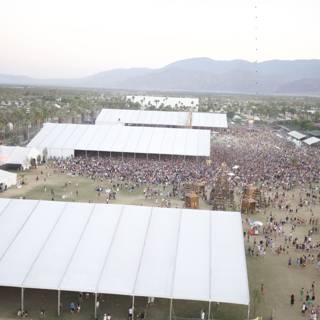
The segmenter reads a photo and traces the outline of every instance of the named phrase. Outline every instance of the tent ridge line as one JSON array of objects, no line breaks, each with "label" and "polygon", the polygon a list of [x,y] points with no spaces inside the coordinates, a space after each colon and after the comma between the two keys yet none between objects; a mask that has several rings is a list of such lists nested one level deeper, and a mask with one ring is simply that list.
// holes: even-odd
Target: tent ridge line
[{"label": "tent ridge line", "polygon": [[11,202],[12,204],[12,199],[9,199],[9,200],[5,206],[3,206],[5,207],[1,209],[0,214],[0,218],[2,216],[7,209],[10,204]]},{"label": "tent ridge line", "polygon": [[[79,145],[79,141],[82,140],[82,137],[79,137],[76,142],[75,145],[75,147]],[[90,127],[87,127],[84,132],[83,135],[84,136],[85,136],[89,128]],[[80,128],[77,124],[76,129],[76,130],[74,131],[79,132],[79,128]],[[74,148],[74,150],[79,150],[75,148]]]},{"label": "tent ridge line", "polygon": [[139,262],[135,279],[132,293],[133,297],[135,294],[137,281],[138,281],[139,276],[141,268],[141,266],[144,254],[146,244],[148,236],[151,223],[152,220],[154,207],[153,206],[149,214],[148,224],[146,230],[143,244],[140,257]]},{"label": "tent ridge line", "polygon": [[77,126],[75,126],[72,131],[71,134],[70,134],[66,137],[65,138],[63,143],[61,149],[67,149],[65,146],[65,145],[67,142],[77,130]]},{"label": "tent ridge line", "polygon": [[148,144],[146,148],[146,154],[150,154],[150,145],[153,139],[154,133],[155,132],[154,127],[150,127],[152,128],[150,136],[150,139]]},{"label": "tent ridge line", "polygon": [[[101,144],[105,141],[106,141],[112,131],[111,128],[110,130],[106,130],[106,134],[103,135],[103,138],[100,143]],[[99,151],[104,152],[108,152],[108,150],[104,151],[106,150],[97,150],[99,153]],[[90,145],[90,140],[86,146],[87,150],[88,148],[89,143]],[[97,131],[96,129],[94,135],[97,135]],[[110,150],[109,152],[111,152]]]},{"label": "tent ridge line", "polygon": [[176,251],[175,258],[174,267],[172,275],[171,287],[170,294],[170,298],[172,301],[173,297],[173,294],[175,282],[176,270],[178,253],[179,249],[180,239],[180,235],[182,220],[183,213],[183,209],[180,209],[179,221],[177,234]]},{"label": "tent ridge line", "polygon": [[110,253],[116,236],[120,223],[120,222],[122,219],[123,214],[125,206],[126,205],[122,205],[121,211],[118,218],[117,224],[114,230],[111,241],[104,260],[99,276],[96,286],[95,291],[95,293],[97,293],[99,288],[100,282],[103,275],[104,270],[107,264]]},{"label": "tent ridge line", "polygon": [[23,280],[21,284],[21,287],[23,287],[34,266],[36,262],[40,256],[50,237],[56,227],[56,226],[60,220],[68,204],[69,203],[65,203],[57,219],[46,238],[37,255],[32,263]]},{"label": "tent ridge line", "polygon": [[[54,137],[54,141],[57,141],[58,137],[60,137],[63,131],[66,129],[67,126],[64,122],[63,124],[55,123],[54,128],[54,129],[59,128],[60,125],[60,129],[58,129],[58,131]],[[49,131],[48,135],[51,136],[51,134]],[[45,139],[43,139],[44,142],[47,138],[46,136]],[[54,149],[58,149],[56,148],[51,148]],[[41,143],[40,146],[42,143],[41,141]]]},{"label": "tent ridge line", "polygon": [[[36,136],[35,135],[28,144],[28,146],[39,148],[39,146],[42,146],[42,142],[46,141],[45,140],[50,134],[50,130],[47,129],[48,132],[45,131],[45,133],[47,133],[44,138],[43,136],[42,139],[38,139],[39,140],[36,146],[34,146],[34,142],[33,142],[37,136],[40,132],[42,130],[44,130],[45,126],[43,125],[48,124],[53,124],[54,129],[56,126],[55,124],[48,122],[46,122],[46,123],[42,125],[42,127]],[[46,126],[47,128],[49,127],[47,126]],[[41,138],[41,136],[39,137]]]},{"label": "tent ridge line", "polygon": [[[115,137],[111,143],[109,149],[110,149],[109,152],[115,152],[113,147],[118,144],[119,132],[120,130],[118,129],[122,128],[122,126],[112,125],[111,128],[116,132],[116,136]],[[106,152],[108,152],[107,150]],[[111,132],[111,129],[110,130]]]},{"label": "tent ridge line", "polygon": [[10,242],[8,246],[4,252],[1,256],[0,259],[0,263],[5,256],[12,245],[15,241],[22,230],[38,206],[40,204],[41,200],[38,200],[35,205],[31,210],[26,219],[23,223],[21,227],[19,228],[11,242]]},{"label": "tent ridge line", "polygon": [[162,151],[163,150],[162,146],[163,146],[167,131],[166,131],[162,133],[164,134],[163,135],[161,140],[161,144],[158,146],[161,146],[161,148],[160,152],[162,152],[162,154],[167,154]]},{"label": "tent ridge line", "polygon": [[59,282],[58,287],[57,285],[58,290],[61,290],[61,285],[68,270],[72,262],[76,252],[79,246],[83,236],[86,230],[93,215],[93,213],[96,207],[96,203],[94,203],[90,213],[84,226],[77,243],[69,260],[67,265]]},{"label": "tent ridge line", "polygon": [[[145,131],[145,127],[141,127],[144,129],[141,129],[141,132],[138,140],[137,141],[136,146],[135,144],[135,149],[134,150],[137,150],[137,146],[138,146],[141,139]],[[134,154],[138,154],[136,153],[138,152],[134,151]]]}]

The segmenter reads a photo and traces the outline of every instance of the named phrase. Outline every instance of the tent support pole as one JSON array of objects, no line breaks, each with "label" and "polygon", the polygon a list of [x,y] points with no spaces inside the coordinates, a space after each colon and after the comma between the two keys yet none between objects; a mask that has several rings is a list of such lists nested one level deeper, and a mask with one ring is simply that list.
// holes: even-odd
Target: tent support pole
[{"label": "tent support pole", "polygon": [[135,305],[134,307],[135,303],[135,298],[136,297],[132,296],[132,320],[134,320],[135,309]]},{"label": "tent support pole", "polygon": [[122,162],[124,158],[123,153],[122,151]]},{"label": "tent support pole", "polygon": [[173,301],[174,300],[170,299],[170,309],[169,316],[169,320],[172,320],[172,313]]},{"label": "tent support pole", "polygon": [[60,316],[60,312],[61,298],[61,292],[62,291],[58,290],[58,299],[57,312],[58,316]]},{"label": "tent support pole", "polygon": [[246,319],[250,320],[250,304],[248,304],[248,318]]},{"label": "tent support pole", "polygon": [[97,293],[95,293],[94,300],[94,318],[97,319]]},{"label": "tent support pole", "polygon": [[99,151],[97,151],[97,154],[99,160]]},{"label": "tent support pole", "polygon": [[21,288],[21,311],[23,314],[24,310],[24,288]]},{"label": "tent support pole", "polygon": [[210,320],[211,314],[211,301],[209,301],[208,310],[208,320]]}]

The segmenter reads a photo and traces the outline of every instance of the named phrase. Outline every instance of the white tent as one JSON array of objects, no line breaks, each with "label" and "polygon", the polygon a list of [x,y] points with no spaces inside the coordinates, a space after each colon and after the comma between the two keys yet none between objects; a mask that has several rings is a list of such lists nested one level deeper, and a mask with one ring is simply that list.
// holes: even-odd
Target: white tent
[{"label": "white tent", "polygon": [[307,136],[297,131],[291,131],[287,134],[290,136],[294,138],[294,139],[301,140],[305,138]]},{"label": "white tent", "polygon": [[0,286],[113,294],[174,299],[181,299],[249,305],[249,293],[241,215],[237,212],[217,212],[200,210],[155,208],[123,205],[115,205],[11,199],[0,199]]},{"label": "white tent", "polygon": [[226,128],[228,127],[226,114],[218,113],[212,113],[192,112],[191,114],[188,112],[179,112],[157,111],[134,110],[114,109],[102,109],[97,118],[95,123],[100,125],[120,123],[121,124],[153,126],[164,126],[185,127],[187,126],[207,128]]},{"label": "white tent", "polygon": [[210,156],[210,130],[166,128],[124,126],[112,125],[91,125],[46,123],[37,135],[31,141],[28,146],[36,148],[40,150],[46,150],[48,157],[66,157],[75,155],[75,150],[140,154],[174,155],[187,156],[201,156],[206,157]]},{"label": "white tent", "polygon": [[22,169],[28,169],[31,165],[32,158],[37,164],[38,160],[38,159],[42,157],[42,153],[35,148],[15,146],[7,146],[1,145],[0,148],[0,166],[7,165],[17,165],[22,167]]},{"label": "white tent", "polygon": [[17,174],[15,173],[10,172],[3,170],[0,169],[0,182],[8,188],[12,186],[17,184]]},{"label": "white tent", "polygon": [[316,137],[312,137],[308,138],[302,141],[305,143],[310,146],[313,145],[320,143],[320,139]]}]

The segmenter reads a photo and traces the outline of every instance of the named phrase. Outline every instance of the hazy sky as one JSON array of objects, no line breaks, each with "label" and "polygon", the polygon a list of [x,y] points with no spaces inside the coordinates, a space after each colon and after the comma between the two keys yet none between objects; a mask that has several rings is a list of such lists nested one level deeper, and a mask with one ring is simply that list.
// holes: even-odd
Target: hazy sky
[{"label": "hazy sky", "polygon": [[[244,59],[251,60],[320,58],[320,0],[0,0],[0,73],[23,74],[38,77],[76,77],[114,68],[123,67],[147,67],[156,68],[180,59],[205,56],[215,59]],[[259,50],[256,54],[256,44]]]}]

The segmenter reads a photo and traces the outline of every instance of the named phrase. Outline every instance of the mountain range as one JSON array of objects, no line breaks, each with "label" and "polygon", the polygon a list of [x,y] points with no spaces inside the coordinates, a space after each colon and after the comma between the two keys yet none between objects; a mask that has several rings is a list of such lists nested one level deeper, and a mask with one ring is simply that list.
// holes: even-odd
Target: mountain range
[{"label": "mountain range", "polygon": [[315,95],[320,95],[320,60],[273,60],[256,63],[243,60],[236,60],[224,61],[207,58],[192,58],[175,62],[158,69],[141,68],[117,69],[102,72],[85,77],[74,79],[38,79],[25,76],[0,74],[0,84],[7,85],[50,86],[119,89],[147,91],[174,91],[253,94],[257,92],[263,94]]}]

